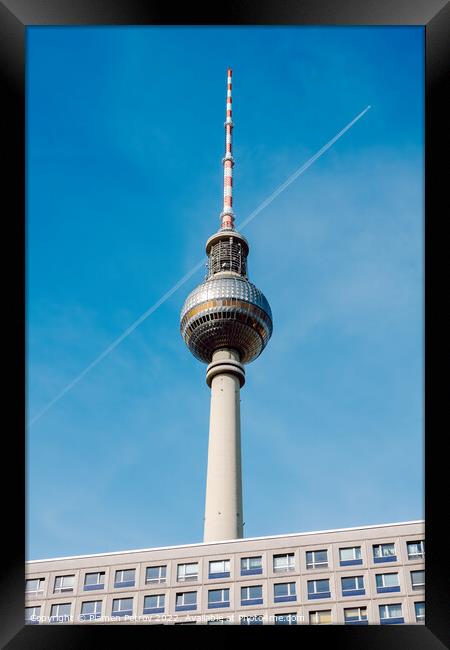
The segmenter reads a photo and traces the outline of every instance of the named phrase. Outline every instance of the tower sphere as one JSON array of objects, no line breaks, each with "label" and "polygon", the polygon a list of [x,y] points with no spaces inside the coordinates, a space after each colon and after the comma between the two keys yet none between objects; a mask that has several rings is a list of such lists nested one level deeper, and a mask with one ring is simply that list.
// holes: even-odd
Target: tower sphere
[{"label": "tower sphere", "polygon": [[208,274],[207,279],[190,293],[181,310],[180,325],[181,333],[191,353],[200,360],[210,364],[214,352],[219,349],[230,348],[238,351],[241,363],[248,363],[257,358],[266,345],[272,333],[272,314],[268,301],[260,290],[248,280],[246,272],[247,242],[236,230],[220,231],[208,240],[206,249],[209,253]]}]

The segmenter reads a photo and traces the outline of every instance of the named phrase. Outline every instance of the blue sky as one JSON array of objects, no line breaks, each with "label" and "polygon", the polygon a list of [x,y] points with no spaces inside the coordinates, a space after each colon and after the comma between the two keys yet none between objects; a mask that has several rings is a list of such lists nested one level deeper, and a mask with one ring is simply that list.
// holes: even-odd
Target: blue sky
[{"label": "blue sky", "polygon": [[[27,32],[27,415],[29,421],[129,325],[199,261],[207,237],[218,229],[222,195],[226,67],[233,67],[234,205],[239,224],[280,184],[368,104],[373,107],[341,140],[255,218],[244,231],[250,243],[249,274],[271,303],[274,320],[273,336],[262,356],[247,367],[247,382],[241,393],[245,535],[256,536],[421,519],[423,515],[423,28],[201,27],[29,28]],[[204,278],[201,270],[27,431],[27,555],[29,559],[197,542],[202,540],[210,392],[205,382],[205,366],[190,355],[179,334],[179,313],[186,294]]]}]

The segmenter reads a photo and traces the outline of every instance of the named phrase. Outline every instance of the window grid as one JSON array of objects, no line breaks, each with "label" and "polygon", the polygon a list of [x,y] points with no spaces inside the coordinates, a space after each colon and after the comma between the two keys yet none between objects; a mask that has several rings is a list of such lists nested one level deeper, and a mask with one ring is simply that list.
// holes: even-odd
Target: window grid
[{"label": "window grid", "polygon": [[295,570],[295,556],[293,552],[288,554],[273,555],[273,572],[287,572]]},{"label": "window grid", "polygon": [[407,542],[407,551],[409,560],[413,560],[424,559],[425,555],[425,545],[424,540],[417,541]]},{"label": "window grid", "polygon": [[177,569],[177,582],[194,581],[198,581],[198,563],[186,563],[184,564],[178,564]]},{"label": "window grid", "polygon": [[45,582],[45,578],[35,578],[26,580],[25,589],[27,595],[36,595],[44,593],[43,585]]},{"label": "window grid", "polygon": [[72,592],[74,587],[75,579],[75,575],[66,575],[60,576],[55,577],[54,589],[54,593],[59,593]]},{"label": "window grid", "polygon": [[423,570],[419,570],[417,571],[411,571],[411,585],[413,590],[417,590],[422,589],[425,587],[425,571]]},{"label": "window grid", "polygon": [[25,624],[39,624],[39,620],[40,616],[41,606],[31,606],[25,608]]},{"label": "window grid", "polygon": [[94,572],[90,573],[86,573],[85,576],[83,589],[86,591],[103,589],[105,580],[105,572]]},{"label": "window grid", "polygon": [[167,565],[160,565],[156,566],[146,567],[146,584],[157,583],[165,583],[166,581]]},{"label": "window grid", "polygon": [[102,606],[102,601],[101,600],[97,601],[86,601],[82,602],[80,614],[80,620],[92,620],[100,618],[101,614]]},{"label": "window grid", "polygon": [[133,612],[133,598],[120,598],[118,599],[113,599],[112,606],[112,616],[131,616]]},{"label": "window grid", "polygon": [[307,569],[324,568],[328,568],[328,554],[327,550],[318,550],[314,551],[306,551],[306,565]]}]

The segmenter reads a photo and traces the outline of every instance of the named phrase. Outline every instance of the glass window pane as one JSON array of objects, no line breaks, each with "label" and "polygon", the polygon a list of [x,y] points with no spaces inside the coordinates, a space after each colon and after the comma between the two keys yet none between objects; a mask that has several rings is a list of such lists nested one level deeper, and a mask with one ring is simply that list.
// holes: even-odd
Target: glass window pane
[{"label": "glass window pane", "polygon": [[288,584],[275,584],[274,587],[274,594],[276,597],[280,597],[289,595],[288,586]]},{"label": "glass window pane", "polygon": [[386,587],[389,587],[398,586],[398,574],[392,573],[394,574],[385,574],[384,577],[384,583]]},{"label": "glass window pane", "polygon": [[251,586],[253,587],[249,587],[249,599],[254,599],[263,597],[262,596],[262,586]]},{"label": "glass window pane", "polygon": [[425,582],[425,571],[413,571],[415,572],[411,572],[411,577],[413,586],[414,585],[423,585]]}]

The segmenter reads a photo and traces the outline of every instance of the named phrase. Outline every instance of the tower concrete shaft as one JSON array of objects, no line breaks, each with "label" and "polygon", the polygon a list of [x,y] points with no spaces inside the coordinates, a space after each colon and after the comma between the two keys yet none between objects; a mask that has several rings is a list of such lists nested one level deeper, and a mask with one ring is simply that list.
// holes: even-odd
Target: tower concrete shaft
[{"label": "tower concrete shaft", "polygon": [[243,529],[242,479],[241,460],[240,399],[240,389],[245,380],[245,371],[239,360],[239,353],[231,348],[215,351],[207,369],[206,380],[211,389],[211,401],[206,494],[204,530],[204,542],[243,538]]}]

